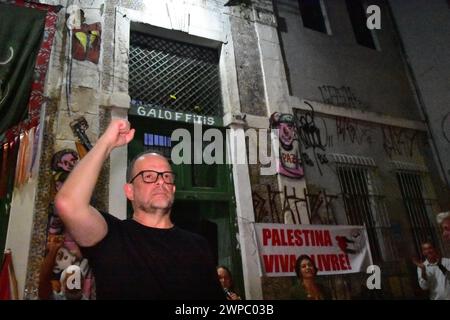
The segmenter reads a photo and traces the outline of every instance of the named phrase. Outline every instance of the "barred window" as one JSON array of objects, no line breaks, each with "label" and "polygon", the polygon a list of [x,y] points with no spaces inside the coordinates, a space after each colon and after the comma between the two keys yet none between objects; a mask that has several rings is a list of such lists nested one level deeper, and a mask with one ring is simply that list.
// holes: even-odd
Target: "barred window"
[{"label": "barred window", "polygon": [[436,237],[437,231],[433,226],[427,213],[432,212],[431,204],[431,200],[427,198],[427,194],[422,177],[422,173],[418,172],[403,170],[398,170],[396,174],[401,191],[403,200],[403,203],[408,214],[408,215],[417,256],[421,256],[421,243],[430,241],[439,247],[439,241]]},{"label": "barred window", "polygon": [[350,19],[353,29],[357,43],[364,46],[372,49],[376,49],[375,44],[371,30],[367,29],[366,22],[367,19],[366,14],[366,9],[361,0],[346,0],[346,4]]},{"label": "barred window", "polygon": [[327,33],[327,29],[324,16],[323,3],[321,3],[321,0],[298,0],[300,12],[302,18],[303,24],[306,27],[323,33]]},{"label": "barred window", "polygon": [[364,225],[367,230],[372,256],[375,262],[392,261],[398,259],[398,253],[393,243],[390,221],[388,217],[383,195],[379,193],[379,189],[374,185],[373,168],[360,165],[347,165],[340,164],[336,167],[343,196],[344,205],[347,217],[348,223],[352,225]]},{"label": "barred window", "polygon": [[132,31],[130,37],[129,78],[129,92],[133,102],[140,105],[149,105],[153,107],[166,108],[175,111],[193,113],[212,116],[223,116],[219,75],[219,56],[217,50],[160,38],[138,32]]}]

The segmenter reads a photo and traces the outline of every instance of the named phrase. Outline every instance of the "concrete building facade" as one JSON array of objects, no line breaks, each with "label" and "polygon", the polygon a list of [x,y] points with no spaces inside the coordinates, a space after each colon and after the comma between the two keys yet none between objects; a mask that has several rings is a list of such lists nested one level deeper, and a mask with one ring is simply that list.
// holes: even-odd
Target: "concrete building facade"
[{"label": "concrete building facade", "polygon": [[[230,265],[245,299],[289,299],[288,290],[297,280],[293,277],[262,277],[254,227],[254,223],[365,225],[368,231],[374,263],[382,269],[382,291],[366,290],[366,273],[323,277],[336,299],[381,298],[416,298],[422,295],[417,288],[415,267],[411,262],[411,256],[417,255],[421,241],[430,238],[440,244],[434,217],[449,203],[443,191],[448,185],[448,169],[444,163],[449,154],[443,121],[444,135],[436,139],[439,129],[433,125],[448,114],[439,107],[445,103],[445,88],[425,85],[436,77],[445,83],[445,71],[434,69],[428,75],[431,79],[416,76],[416,85],[424,87],[419,97],[404,52],[416,46],[414,34],[402,27],[403,3],[392,1],[357,2],[320,0],[307,2],[292,0],[260,0],[236,2],[221,0],[150,0],[76,1],[69,7],[65,1],[39,1],[49,5],[61,5],[48,75],[45,95],[48,99],[42,110],[39,167],[38,174],[21,189],[14,192],[5,247],[12,249],[21,298],[36,299],[40,267],[45,254],[48,207],[51,202],[52,175],[50,164],[55,151],[74,148],[79,139],[70,128],[73,120],[83,116],[89,125],[84,134],[93,145],[112,117],[126,118],[142,129],[142,137],[151,127],[159,128],[161,136],[167,134],[163,127],[185,126],[167,116],[150,112],[140,115],[131,95],[130,80],[132,37],[136,33],[214,50],[217,54],[217,66],[220,88],[221,111],[207,115],[198,110],[183,110],[184,114],[215,117],[221,120],[214,125],[226,132],[227,142],[224,147],[228,158],[246,157],[251,147],[262,143],[262,137],[244,136],[249,129],[271,129],[271,119],[290,114],[295,123],[296,140],[299,146],[296,162],[303,168],[303,176],[294,178],[279,174],[260,174],[266,166],[259,164],[232,163],[217,175],[229,181],[206,190],[189,185],[178,194],[183,210],[199,210],[218,227],[217,262]],[[122,191],[129,157],[147,144],[143,142],[138,146],[114,150],[104,168],[96,192],[96,206],[121,218],[127,217],[127,203]],[[73,59],[69,20],[78,9],[83,9],[87,25],[101,25],[101,48],[98,61]],[[369,5],[377,5],[381,11],[381,29],[359,35],[358,5],[365,9]],[[425,60],[416,51],[411,63],[414,73],[425,68]],[[278,137],[268,135],[269,150],[278,145]],[[303,14],[309,10],[322,13],[311,21]],[[432,115],[424,116],[422,104],[428,107]]]}]

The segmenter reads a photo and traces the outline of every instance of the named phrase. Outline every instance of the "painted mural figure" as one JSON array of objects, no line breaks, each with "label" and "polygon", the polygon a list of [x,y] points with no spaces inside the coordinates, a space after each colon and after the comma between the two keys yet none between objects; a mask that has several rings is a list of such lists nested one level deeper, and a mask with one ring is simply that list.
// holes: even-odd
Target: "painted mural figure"
[{"label": "painted mural figure", "polygon": [[50,237],[46,247],[48,251],[41,267],[39,279],[39,299],[64,300],[88,300],[91,295],[92,284],[93,278],[88,263],[87,259],[83,258],[79,249],[74,243],[70,244],[70,240],[66,238],[57,236],[55,237]]},{"label": "painted mural figure", "polygon": [[106,130],[95,145],[75,167],[55,197],[55,203],[59,216],[70,229],[68,230],[81,249],[83,256],[87,257],[95,275],[96,295],[97,299],[207,299],[226,300],[218,279],[213,257],[206,239],[199,235],[184,230],[174,225],[171,219],[171,212],[176,188],[175,183],[175,175],[168,160],[162,155],[151,152],[141,153],[132,160],[127,172],[127,178],[123,188],[125,194],[132,204],[133,214],[131,219],[121,220],[109,213],[100,211],[89,204],[103,164],[113,149],[126,145],[134,138],[135,130],[130,128],[129,122],[123,119],[113,119]]},{"label": "painted mural figure", "polygon": [[77,152],[71,149],[64,149],[55,153],[52,159],[52,170],[56,172],[63,172],[70,173],[78,161],[79,159]]},{"label": "painted mural figure", "polygon": [[[83,257],[79,248],[70,235],[66,231],[63,223],[59,216],[53,202],[49,206],[49,212],[47,228],[47,253],[41,266],[39,282],[39,299],[64,300],[86,300],[91,298],[91,292],[93,281],[92,272],[89,267],[88,260]],[[55,193],[60,190],[68,176],[79,160],[78,154],[73,149],[64,149],[55,153],[53,157],[51,166],[54,173],[53,177]]]},{"label": "painted mural figure", "polygon": [[296,132],[296,128],[293,115],[288,114],[274,113],[270,118],[270,129],[279,129],[279,133],[280,151],[279,149],[280,164],[278,168],[279,173],[285,176],[298,179],[304,177],[304,172],[300,152],[300,147]]},{"label": "painted mural figure", "polygon": [[295,268],[295,272],[298,278],[298,282],[291,290],[290,295],[292,299],[309,300],[322,300],[331,299],[331,296],[326,288],[322,284],[317,281],[317,274],[318,270],[313,260],[307,255],[300,255],[296,261]]},{"label": "painted mural figure", "polygon": [[[70,149],[64,149],[55,153],[52,158],[52,162],[51,167],[54,172],[53,178],[54,186],[55,193],[59,191],[68,175],[77,163],[79,159],[78,154],[74,150]],[[47,231],[47,237],[58,236],[64,236],[64,226],[56,211],[52,202],[49,207],[49,213]]]}]

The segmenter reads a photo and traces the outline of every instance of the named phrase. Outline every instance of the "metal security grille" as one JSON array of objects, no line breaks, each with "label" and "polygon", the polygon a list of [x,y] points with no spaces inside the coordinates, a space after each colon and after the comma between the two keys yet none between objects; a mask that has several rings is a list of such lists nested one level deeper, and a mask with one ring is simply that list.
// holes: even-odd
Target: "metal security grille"
[{"label": "metal security grille", "polygon": [[358,165],[338,165],[337,170],[338,176],[342,191],[345,210],[347,215],[348,223],[352,225],[366,225],[372,256],[375,262],[390,261],[397,259],[398,255],[392,238],[391,227],[384,201],[384,196],[380,195],[377,189],[373,183],[373,179],[370,170],[370,168]]},{"label": "metal security grille", "polygon": [[424,186],[420,172],[397,171],[397,177],[400,187],[404,204],[408,214],[417,255],[421,256],[421,243],[428,241],[432,241],[434,244],[438,244],[436,237],[437,230],[435,230],[428,217],[427,208],[431,209],[431,202],[425,198],[425,191]]},{"label": "metal security grille", "polygon": [[136,32],[131,32],[130,43],[129,72],[129,92],[133,103],[140,104],[147,104],[157,107],[170,109],[174,111],[193,113],[211,116],[222,116],[222,110],[221,96],[218,64],[219,58],[216,50],[168,40]]}]

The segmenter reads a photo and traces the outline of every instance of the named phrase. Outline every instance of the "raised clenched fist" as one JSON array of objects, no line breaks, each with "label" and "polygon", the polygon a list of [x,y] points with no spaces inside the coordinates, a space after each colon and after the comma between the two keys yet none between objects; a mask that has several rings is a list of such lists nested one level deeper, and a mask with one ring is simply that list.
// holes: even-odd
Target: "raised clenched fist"
[{"label": "raised clenched fist", "polygon": [[117,147],[128,144],[132,140],[134,136],[135,130],[130,128],[130,124],[127,120],[123,119],[113,119],[104,133],[100,138],[99,141],[102,141],[102,143],[106,143],[111,150]]}]

